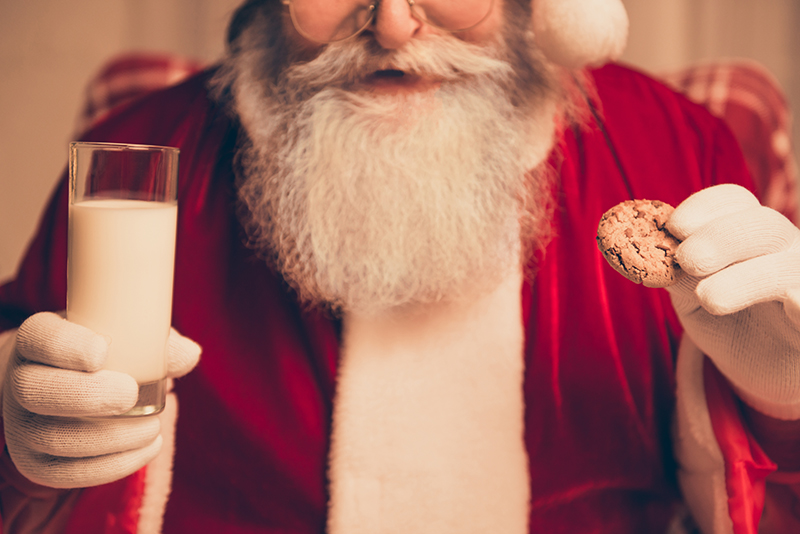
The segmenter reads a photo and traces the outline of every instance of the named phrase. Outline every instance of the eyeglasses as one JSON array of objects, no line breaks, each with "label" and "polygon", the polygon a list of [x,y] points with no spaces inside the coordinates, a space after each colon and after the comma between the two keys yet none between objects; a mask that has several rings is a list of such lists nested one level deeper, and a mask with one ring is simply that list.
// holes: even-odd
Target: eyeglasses
[{"label": "eyeglasses", "polygon": [[[351,38],[365,30],[373,21],[381,0],[282,0],[283,5],[288,6],[294,27],[304,37],[317,43],[330,43]],[[465,31],[473,28],[485,20],[491,12],[494,0],[407,0],[413,17],[436,28],[449,32]]]}]

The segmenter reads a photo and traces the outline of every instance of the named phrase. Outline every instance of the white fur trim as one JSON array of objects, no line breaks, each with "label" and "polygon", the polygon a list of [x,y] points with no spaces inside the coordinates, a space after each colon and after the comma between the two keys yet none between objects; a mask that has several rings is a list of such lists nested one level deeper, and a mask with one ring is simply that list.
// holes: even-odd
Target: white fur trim
[{"label": "white fur trim", "polygon": [[493,292],[465,305],[439,304],[409,311],[384,313],[376,317],[346,316],[334,414],[330,463],[331,497],[328,526],[330,534],[456,534],[487,533],[524,534],[528,533],[529,483],[527,456],[524,444],[523,341],[521,310],[521,273],[511,275]]},{"label": "white fur trim", "polygon": [[161,532],[162,524],[167,502],[171,488],[172,470],[174,453],[175,429],[178,407],[177,398],[174,393],[168,393],[165,408],[159,416],[161,424],[161,435],[163,439],[162,449],[157,457],[147,465],[146,470],[144,493],[139,513],[139,518],[137,534],[157,534]]},{"label": "white fur trim", "polygon": [[622,0],[533,0],[533,29],[535,41],[538,46],[551,61],[568,68],[580,68],[586,66],[597,66],[619,58],[623,53],[627,40],[629,21]]},{"label": "white fur trim", "polygon": [[726,488],[724,459],[714,434],[706,400],[703,378],[703,363],[705,356],[688,337],[684,335],[679,351],[676,374],[677,388],[676,427],[674,432],[675,452],[679,465],[678,477],[685,500],[696,522],[704,534],[733,534],[733,528],[729,513]]}]

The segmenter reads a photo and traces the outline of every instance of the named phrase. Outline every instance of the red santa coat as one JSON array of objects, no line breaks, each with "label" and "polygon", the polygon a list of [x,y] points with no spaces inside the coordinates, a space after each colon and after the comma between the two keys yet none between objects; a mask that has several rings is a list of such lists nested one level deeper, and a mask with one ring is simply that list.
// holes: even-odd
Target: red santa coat
[{"label": "red santa coat", "polygon": [[[597,250],[594,237],[601,214],[611,206],[629,197],[659,199],[676,205],[696,190],[725,181],[752,187],[735,139],[720,121],[648,77],[614,64],[592,72],[606,133],[594,125],[565,132],[551,161],[558,171],[553,241],[535,261],[535,279],[522,287],[525,352],[526,441],[531,479],[530,532],[619,533],[664,532],[680,500],[669,432],[675,401],[674,367],[681,329],[665,292],[634,285],[612,271]],[[181,407],[175,441],[174,472],[164,519],[164,532],[319,533],[326,529],[326,467],[340,335],[339,322],[318,312],[301,308],[285,283],[247,248],[235,212],[232,162],[238,129],[207,96],[205,74],[126,106],[86,136],[85,140],[166,145],[180,147],[179,206],[173,326],[204,347],[199,367],[175,384]],[[0,330],[14,327],[32,312],[65,308],[67,184],[62,178],[15,280],[0,289]],[[67,532],[135,532],[146,484],[146,470],[115,483],[83,491],[72,514]]]}]

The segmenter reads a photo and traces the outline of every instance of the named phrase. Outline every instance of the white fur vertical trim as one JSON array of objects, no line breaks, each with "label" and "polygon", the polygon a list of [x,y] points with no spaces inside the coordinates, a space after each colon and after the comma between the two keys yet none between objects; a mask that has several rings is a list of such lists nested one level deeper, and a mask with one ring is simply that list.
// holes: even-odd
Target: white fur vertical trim
[{"label": "white fur vertical trim", "polygon": [[521,309],[521,273],[515,272],[493,292],[469,303],[428,305],[420,309],[389,312],[373,317],[345,316],[343,346],[334,411],[330,461],[331,495],[328,526],[330,534],[528,534],[529,484],[527,455],[524,443],[523,344]]},{"label": "white fur vertical trim", "polygon": [[580,68],[586,66],[597,66],[619,58],[624,51],[627,41],[629,23],[626,10],[621,0],[533,0],[533,29],[535,41],[538,46],[551,61],[568,68]]},{"label": "white fur vertical trim", "polygon": [[161,435],[163,439],[162,449],[157,457],[147,465],[146,470],[144,493],[139,513],[139,518],[137,534],[157,534],[161,532],[166,505],[171,488],[172,470],[174,453],[175,429],[178,407],[177,398],[174,393],[168,393],[165,409],[158,416],[161,423]]},{"label": "white fur vertical trim", "polygon": [[706,399],[703,378],[703,364],[705,356],[688,337],[684,336],[680,346],[676,370],[677,390],[676,425],[674,432],[675,453],[679,464],[678,478],[685,500],[696,522],[704,534],[733,534],[727,499],[724,458],[713,431]]}]

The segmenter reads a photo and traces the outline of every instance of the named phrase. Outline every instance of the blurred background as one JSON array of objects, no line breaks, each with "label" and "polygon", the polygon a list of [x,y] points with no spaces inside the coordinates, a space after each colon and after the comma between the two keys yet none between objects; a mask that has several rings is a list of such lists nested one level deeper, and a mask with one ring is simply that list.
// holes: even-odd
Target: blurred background
[{"label": "blurred background", "polygon": [[[39,215],[67,161],[67,144],[73,137],[84,98],[86,84],[110,58],[127,51],[171,52],[209,64],[221,56],[226,22],[239,0],[0,0],[0,283],[11,276],[37,224]],[[793,110],[800,107],[800,0],[624,0],[631,23],[625,62],[660,75],[710,59],[750,58],[767,68],[783,89]],[[800,152],[797,133],[788,145]]]}]

